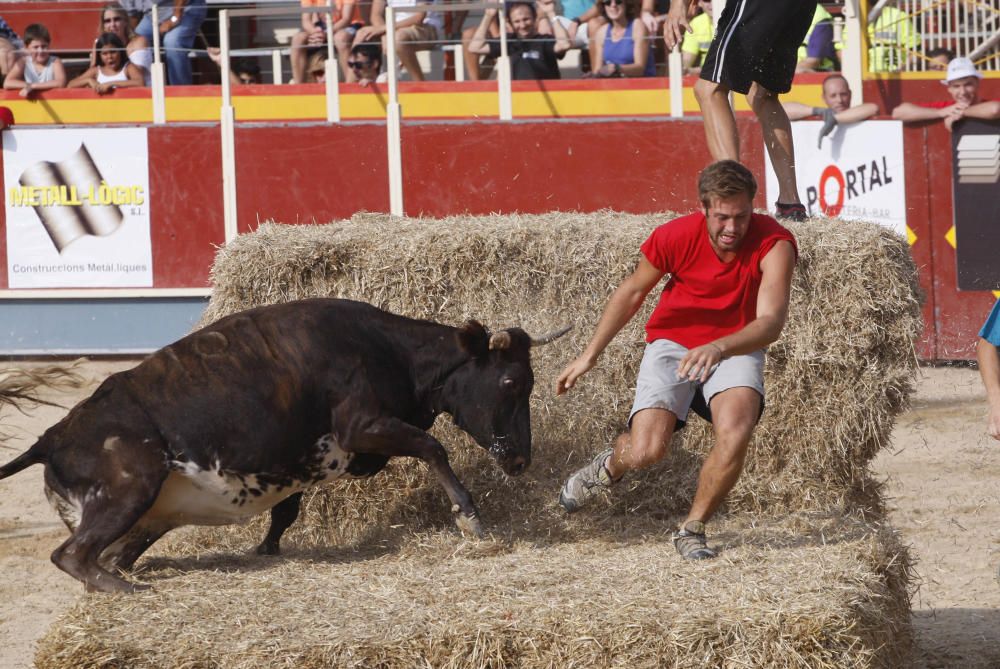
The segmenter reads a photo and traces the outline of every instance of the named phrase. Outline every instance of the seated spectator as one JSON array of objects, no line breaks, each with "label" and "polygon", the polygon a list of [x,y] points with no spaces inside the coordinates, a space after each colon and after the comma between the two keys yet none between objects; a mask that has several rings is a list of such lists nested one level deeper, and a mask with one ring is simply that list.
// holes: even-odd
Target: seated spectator
[{"label": "seated spectator", "polygon": [[43,24],[30,24],[25,30],[24,37],[27,53],[26,57],[16,62],[4,81],[3,88],[9,90],[20,90],[21,97],[26,97],[35,92],[66,87],[67,77],[62,60],[50,54],[51,36]]},{"label": "seated spectator", "polygon": [[894,119],[910,122],[938,120],[942,120],[950,131],[954,123],[964,118],[973,118],[987,120],[1000,119],[1000,100],[982,101],[979,94],[980,82],[983,76],[968,58],[960,57],[952,60],[948,66],[946,76],[943,82],[950,96],[949,100],[933,103],[902,103],[893,110],[892,115]]},{"label": "seated spectator", "polygon": [[[546,5],[548,19],[555,33],[555,38],[537,33],[537,14],[534,4],[517,2],[507,5],[507,19],[513,32],[507,34],[508,55],[510,59],[511,75],[513,80],[548,79],[560,79],[560,74],[557,62],[571,46],[568,34],[560,22],[556,21],[554,8],[551,3]],[[470,52],[497,58],[501,55],[501,43],[497,40],[487,41],[486,36],[489,24],[497,14],[497,9],[488,8],[469,46]]]},{"label": "seated spectator", "polygon": [[810,27],[799,50],[796,72],[834,71],[840,68],[834,45],[832,15],[821,5],[817,4]]},{"label": "seated spectator", "polygon": [[387,82],[388,76],[387,72],[381,72],[382,62],[382,52],[377,43],[362,43],[354,46],[351,51],[348,65],[355,75],[357,84],[366,87],[374,83],[378,84]]},{"label": "seated spectator", "polygon": [[370,24],[359,29],[354,40],[355,45],[382,37],[383,50],[386,50],[385,37],[385,11],[387,4],[397,10],[395,16],[395,32],[397,52],[400,63],[414,81],[423,81],[425,78],[416,55],[417,51],[433,49],[443,33],[444,27],[441,13],[434,11],[407,11],[407,8],[414,8],[418,4],[418,0],[373,0],[371,8],[371,19]]},{"label": "seated spectator", "polygon": [[651,41],[646,38],[648,34],[645,25],[637,16],[639,7],[636,0],[602,0],[609,23],[601,26],[595,36],[597,52],[593,67],[593,74],[597,77],[632,77],[653,76],[655,72],[655,62],[653,57]]},{"label": "seated spectator", "polygon": [[831,74],[824,79],[822,85],[822,96],[826,107],[811,107],[795,102],[787,102],[781,103],[790,121],[796,121],[815,116],[820,117],[824,122],[819,138],[820,145],[822,138],[831,133],[838,124],[846,124],[860,122],[878,114],[879,108],[875,103],[865,103],[851,107],[852,93],[846,80],[841,74]]},{"label": "seated spectator", "polygon": [[[571,48],[578,48],[584,51],[585,55],[584,60],[587,67],[596,60],[595,39],[590,39],[602,25],[607,24],[607,19],[602,11],[602,6],[594,0],[565,0],[561,3],[563,13],[556,16],[555,20],[560,22],[567,33],[571,42]],[[554,35],[554,30],[545,17],[547,13],[542,5],[547,3],[540,2],[538,8],[543,16],[539,22],[539,33],[545,35]]]},{"label": "seated spectator", "polygon": [[0,17],[0,83],[7,76],[19,58],[19,52],[25,47],[24,43],[14,30],[10,27],[2,17]]},{"label": "seated spectator", "polygon": [[[466,75],[469,80],[476,81],[489,76],[489,69],[484,70],[480,65],[481,54],[469,52],[469,45],[474,37],[479,25],[463,30],[462,35],[463,56],[466,67]],[[554,0],[538,0],[536,7],[536,30],[539,35],[546,36],[553,36],[553,28],[547,17],[546,5],[554,5]],[[498,40],[500,35],[499,30],[499,21],[494,17],[488,27],[487,40]],[[574,42],[573,47],[588,48],[587,35],[589,29],[585,26],[575,32],[583,37],[582,43]],[[561,23],[568,35],[574,26],[572,21],[557,15],[554,19]],[[607,20],[593,8],[593,13],[598,17],[595,21],[598,26]],[[586,0],[592,8],[594,4],[592,0]],[[542,15],[538,16],[540,9]],[[526,2],[529,0],[520,0]]]},{"label": "seated spectator", "polygon": [[936,47],[926,52],[926,58],[928,61],[928,70],[945,71],[948,65],[956,56],[953,50],[943,47]]},{"label": "seated spectator", "polygon": [[[312,50],[326,45],[327,38],[326,16],[318,12],[303,12],[302,17],[302,30],[291,39],[291,53],[290,57],[294,83],[302,83],[307,81],[306,70]],[[336,0],[337,13],[331,26],[337,58],[346,81],[355,81],[347,65],[348,54],[357,31],[364,25],[360,8],[361,3],[354,0]],[[315,7],[329,4],[327,0],[301,0],[301,7]]]},{"label": "seated spectator", "polygon": [[206,15],[206,0],[149,0],[139,3],[143,9],[142,17],[135,29],[136,33],[146,39],[147,43],[153,44],[152,5],[158,6],[159,26],[155,27],[161,35],[161,43],[166,53],[167,78],[170,85],[189,85],[193,83],[192,68],[188,53],[192,48],[198,31]]},{"label": "seated spectator", "polygon": [[[153,60],[153,55],[151,47],[145,38],[135,33],[131,25],[127,11],[118,1],[104,5],[100,13],[99,27],[97,33],[99,35],[105,32],[111,32],[117,35],[126,46],[127,59],[142,71],[145,86],[151,85],[151,67]],[[90,67],[97,65],[96,41],[90,56]]]},{"label": "seated spectator", "polygon": [[82,74],[69,82],[69,88],[79,88],[90,87],[101,95],[109,93],[117,88],[134,87],[143,87],[142,75],[139,69],[127,60],[125,46],[119,37],[113,33],[107,32],[98,37],[97,44],[99,64],[90,68]]},{"label": "seated spectator", "polygon": [[681,50],[684,75],[700,75],[702,64],[706,56],[714,35],[713,11],[711,0],[699,0],[697,5],[702,12],[689,21],[691,32],[685,34],[681,46]]}]

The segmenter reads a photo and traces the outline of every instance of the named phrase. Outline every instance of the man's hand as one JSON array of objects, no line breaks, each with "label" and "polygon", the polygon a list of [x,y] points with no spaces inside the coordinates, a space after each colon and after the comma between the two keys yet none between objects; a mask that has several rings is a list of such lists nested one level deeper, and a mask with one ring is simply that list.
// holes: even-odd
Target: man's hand
[{"label": "man's hand", "polygon": [[559,376],[556,382],[555,391],[557,396],[563,394],[573,387],[577,379],[594,367],[596,361],[582,355],[568,365]]},{"label": "man's hand", "polygon": [[989,435],[996,440],[1000,441],[1000,406],[993,406],[990,410],[988,416],[987,430]]},{"label": "man's hand", "polygon": [[682,42],[684,37],[684,32],[689,33],[693,32],[689,23],[690,6],[687,5],[686,0],[673,0],[671,6],[664,23],[664,38],[668,51],[672,50]]},{"label": "man's hand", "polygon": [[161,34],[165,34],[175,27],[180,22],[172,22],[170,17],[162,21],[159,26],[159,31]]},{"label": "man's hand", "polygon": [[944,124],[947,129],[951,131],[954,123],[963,119],[968,105],[964,103],[956,103],[944,109],[948,112],[944,117]]},{"label": "man's hand", "polygon": [[678,368],[678,379],[704,383],[708,378],[718,363],[722,360],[723,354],[722,349],[713,342],[690,350],[682,359]]},{"label": "man's hand", "polygon": [[647,11],[643,11],[640,16],[640,19],[646,28],[649,35],[655,36],[658,28],[658,24],[656,16],[651,12]]},{"label": "man's hand", "polygon": [[359,29],[356,34],[353,43],[355,45],[372,40],[377,37],[379,37],[383,34],[382,31],[375,27],[370,25],[366,25]]},{"label": "man's hand", "polygon": [[325,44],[326,40],[326,31],[323,27],[315,26],[307,35],[307,44],[313,46]]}]

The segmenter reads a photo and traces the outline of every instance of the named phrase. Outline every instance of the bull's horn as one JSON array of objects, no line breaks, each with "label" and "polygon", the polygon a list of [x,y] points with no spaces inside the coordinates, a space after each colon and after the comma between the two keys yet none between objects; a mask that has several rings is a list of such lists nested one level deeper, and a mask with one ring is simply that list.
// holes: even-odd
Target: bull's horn
[{"label": "bull's horn", "polygon": [[561,337],[571,330],[573,326],[568,324],[567,326],[538,337],[531,337],[531,346],[537,346],[547,344]]},{"label": "bull's horn", "polygon": [[504,350],[510,348],[511,342],[510,334],[506,331],[501,331],[490,335],[488,350]]}]

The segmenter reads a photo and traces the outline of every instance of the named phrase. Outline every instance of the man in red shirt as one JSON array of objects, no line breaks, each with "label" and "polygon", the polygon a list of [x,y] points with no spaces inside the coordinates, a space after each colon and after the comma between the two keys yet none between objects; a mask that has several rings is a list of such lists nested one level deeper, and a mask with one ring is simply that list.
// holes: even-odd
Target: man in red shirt
[{"label": "man in red shirt", "polygon": [[933,103],[902,103],[893,110],[892,115],[894,119],[910,122],[934,120],[943,120],[947,129],[951,130],[954,123],[964,118],[974,118],[986,120],[1000,119],[1000,101],[983,101],[980,97],[980,83],[983,76],[968,58],[954,58],[949,62],[946,76],[943,82],[951,96],[950,100]]},{"label": "man in red shirt", "polygon": [[569,391],[583,374],[593,368],[605,347],[639,310],[648,294],[667,273],[671,275],[647,326],[647,346],[640,368],[628,432],[619,436],[612,446],[568,479],[559,498],[565,510],[572,512],[617,481],[628,471],[643,468],[665,457],[674,431],[683,427],[690,407],[713,422],[716,441],[702,468],[697,491],[688,516],[674,536],[675,547],[687,559],[714,558],[715,552],[707,546],[704,524],[713,515],[741,473],[751,435],[763,409],[763,350],[781,334],[787,317],[791,280],[797,252],[793,235],[769,216],[753,213],[752,202],[758,186],[751,172],[736,161],[724,160],[709,165],[699,176],[699,194],[704,210],[660,225],[642,246],[638,266],[610,296],[594,334],[584,352],[566,367],[556,381],[556,395]]}]

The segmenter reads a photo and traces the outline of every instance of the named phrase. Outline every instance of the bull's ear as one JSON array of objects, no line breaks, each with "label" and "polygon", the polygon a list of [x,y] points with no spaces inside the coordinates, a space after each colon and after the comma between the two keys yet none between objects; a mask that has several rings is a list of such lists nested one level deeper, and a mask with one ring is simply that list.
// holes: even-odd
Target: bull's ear
[{"label": "bull's ear", "polygon": [[478,322],[474,320],[469,320],[457,330],[456,334],[458,341],[460,347],[473,357],[482,357],[488,355],[489,335],[485,328]]}]

